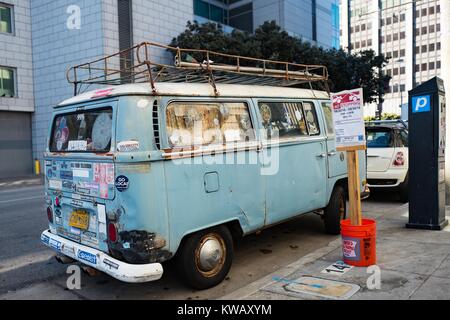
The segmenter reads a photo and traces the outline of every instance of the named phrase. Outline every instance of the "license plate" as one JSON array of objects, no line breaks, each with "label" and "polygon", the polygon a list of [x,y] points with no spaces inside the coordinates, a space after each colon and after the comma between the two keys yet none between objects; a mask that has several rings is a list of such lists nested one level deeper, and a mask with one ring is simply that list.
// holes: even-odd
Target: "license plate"
[{"label": "license plate", "polygon": [[69,226],[83,230],[88,230],[89,226],[89,215],[88,213],[84,211],[79,210],[77,211],[72,212],[69,222]]}]

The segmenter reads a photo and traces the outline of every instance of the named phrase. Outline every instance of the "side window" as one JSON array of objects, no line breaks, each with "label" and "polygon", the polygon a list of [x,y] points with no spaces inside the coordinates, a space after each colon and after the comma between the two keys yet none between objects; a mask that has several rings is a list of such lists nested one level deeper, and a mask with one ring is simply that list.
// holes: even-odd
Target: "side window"
[{"label": "side window", "polygon": [[310,136],[311,135],[319,135],[320,133],[320,129],[314,104],[311,102],[304,102],[303,105],[305,116],[306,121],[308,126]]},{"label": "side window", "polygon": [[167,107],[166,116],[166,120],[168,139],[171,147],[203,146],[251,141],[255,139],[255,135],[249,113],[247,104],[243,103],[214,103],[194,102],[192,103],[176,102],[171,104]]},{"label": "side window", "polygon": [[263,122],[262,124],[265,130],[266,136],[267,139],[276,138],[286,138],[302,136],[307,136],[308,133],[301,103],[264,102],[259,103],[259,108]]},{"label": "side window", "polygon": [[403,147],[409,147],[409,141],[408,134],[405,130],[401,130],[400,133],[400,137],[401,143]]},{"label": "side window", "polygon": [[327,130],[328,135],[333,135],[335,134],[334,129],[333,116],[330,102],[324,102],[323,104],[322,102],[322,107],[325,117],[326,122]]}]

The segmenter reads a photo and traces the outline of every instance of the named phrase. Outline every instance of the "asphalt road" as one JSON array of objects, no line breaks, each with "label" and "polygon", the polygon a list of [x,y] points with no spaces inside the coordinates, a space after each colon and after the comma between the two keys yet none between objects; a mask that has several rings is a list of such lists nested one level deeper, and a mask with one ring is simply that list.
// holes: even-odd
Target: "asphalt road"
[{"label": "asphalt road", "polygon": [[[313,214],[307,215],[264,231],[258,235],[252,235],[240,240],[235,249],[235,259],[229,277],[221,285],[206,291],[194,291],[178,283],[172,263],[164,264],[165,274],[160,281],[143,284],[130,284],[122,283],[105,275],[93,277],[82,274],[82,289],[69,292],[66,288],[66,271],[68,266],[57,263],[53,252],[40,244],[40,232],[48,227],[44,203],[44,192],[41,186],[11,190],[0,191],[0,299],[163,299],[216,299],[252,282],[293,262],[336,239],[334,236],[325,235],[321,218]],[[383,211],[401,205],[391,193],[371,198],[363,203],[363,211]]]}]

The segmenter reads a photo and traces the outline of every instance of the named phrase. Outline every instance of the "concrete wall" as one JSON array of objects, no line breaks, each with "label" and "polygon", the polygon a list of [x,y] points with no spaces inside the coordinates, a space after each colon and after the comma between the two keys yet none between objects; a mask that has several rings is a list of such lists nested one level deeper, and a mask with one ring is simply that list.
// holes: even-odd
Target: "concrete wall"
[{"label": "concrete wall", "polygon": [[[33,154],[35,158],[42,158],[46,143],[51,116],[52,108],[63,100],[73,95],[73,88],[66,80],[66,71],[68,67],[82,62],[91,60],[104,54],[104,42],[102,20],[103,14],[101,1],[83,0],[33,0],[31,4],[33,49],[35,94],[35,105],[36,111],[32,119],[33,139]],[[70,5],[77,5],[80,9],[81,24],[79,29],[69,29],[66,22],[72,14],[67,12]]]},{"label": "concrete wall", "polygon": [[0,110],[5,110],[27,112],[34,112],[32,60],[31,39],[31,34],[30,1],[22,0],[3,0],[0,2],[13,6],[14,34],[0,33],[0,66],[11,67],[16,69],[16,89],[17,97],[11,98],[0,98]]}]

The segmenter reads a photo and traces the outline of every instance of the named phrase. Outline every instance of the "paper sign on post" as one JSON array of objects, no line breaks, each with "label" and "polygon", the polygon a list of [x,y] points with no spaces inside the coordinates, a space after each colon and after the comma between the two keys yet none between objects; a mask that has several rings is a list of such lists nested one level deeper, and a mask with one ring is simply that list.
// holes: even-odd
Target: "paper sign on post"
[{"label": "paper sign on post", "polygon": [[363,114],[363,89],[353,89],[355,90],[342,91],[342,92],[331,95],[332,100],[333,118],[335,128],[336,140],[336,147],[340,149],[362,146],[366,146],[366,141],[365,128]]}]

